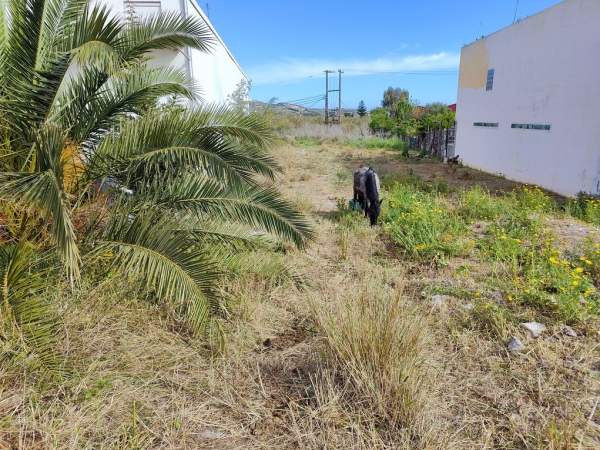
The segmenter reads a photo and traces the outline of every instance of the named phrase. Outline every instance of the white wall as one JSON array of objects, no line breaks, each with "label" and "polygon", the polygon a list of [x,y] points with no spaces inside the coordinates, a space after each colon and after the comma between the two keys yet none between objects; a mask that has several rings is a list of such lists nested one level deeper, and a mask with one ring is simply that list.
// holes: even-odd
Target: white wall
[{"label": "white wall", "polygon": [[[501,173],[510,179],[539,185],[564,195],[573,195],[580,191],[599,193],[600,179],[600,0],[564,0],[563,2],[462,48],[457,103],[457,123],[456,152],[467,165],[494,173]],[[510,124],[528,124],[551,125],[551,130],[512,129]],[[487,69],[494,69],[493,89],[486,92]],[[474,122],[499,123],[497,128],[475,127]]]},{"label": "white wall", "polygon": [[[225,103],[228,96],[236,89],[236,85],[243,79],[248,79],[206,16],[194,0],[183,0],[139,1],[133,0],[134,5],[139,4],[141,10],[149,11],[159,4],[162,11],[169,10],[175,10],[187,15],[195,17],[206,23],[215,37],[216,42],[212,47],[210,54],[205,53],[195,50],[174,51],[166,50],[155,52],[155,63],[161,65],[171,65],[184,68],[193,78],[196,86],[199,90],[203,100],[207,103]],[[124,10],[124,0],[101,0],[111,6],[114,13],[122,14]]]}]

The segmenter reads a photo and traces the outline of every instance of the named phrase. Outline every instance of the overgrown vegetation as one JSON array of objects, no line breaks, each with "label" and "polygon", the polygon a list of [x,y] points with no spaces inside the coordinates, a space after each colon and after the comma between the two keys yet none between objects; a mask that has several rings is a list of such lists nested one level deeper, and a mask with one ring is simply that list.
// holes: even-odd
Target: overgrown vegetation
[{"label": "overgrown vegetation", "polygon": [[[535,187],[524,186],[502,197],[493,196],[478,186],[462,192],[457,200],[448,197],[436,182],[426,183],[414,176],[408,174],[383,181],[389,192],[388,206],[382,216],[386,230],[408,257],[447,265],[449,258],[470,256],[490,265],[494,276],[490,281],[489,290],[501,285],[502,295],[508,302],[507,306],[491,305],[497,308],[511,309],[511,305],[528,305],[543,315],[568,323],[585,322],[588,318],[597,316],[599,298],[596,286],[600,284],[591,248],[560,249],[553,234],[545,224],[545,220],[558,214],[559,209],[554,200]],[[594,208],[593,199],[585,202]]]},{"label": "overgrown vegetation", "polygon": [[[199,101],[186,74],[180,69],[149,66],[150,52],[187,46],[207,52],[212,44],[212,34],[203,22],[168,12],[141,18],[112,16],[108,7],[81,0],[33,0],[26,2],[14,0],[0,7],[0,215],[3,230],[0,239],[3,310],[0,328],[10,338],[2,350],[1,360],[20,360],[23,354],[40,356],[40,368],[56,366],[47,347],[57,339],[52,299],[66,281],[75,295],[86,280],[100,284],[115,274],[147,291],[149,300],[167,305],[188,333],[202,333],[212,318],[223,309],[217,285],[222,276],[239,267],[246,251],[266,249],[272,237],[302,248],[312,232],[303,216],[271,186],[279,169],[268,151],[273,135],[261,117],[222,107],[200,106],[185,108],[176,99]],[[169,97],[171,101],[161,105],[159,100]]]},{"label": "overgrown vegetation", "polygon": [[[534,187],[501,184],[505,194],[492,194],[479,182],[500,180],[471,169],[443,166],[431,159],[401,158],[381,141],[368,135],[366,119],[349,118],[335,134],[316,120],[213,108],[186,109],[177,99],[192,96],[186,84],[170,83],[145,67],[146,49],[171,47],[197,39],[195,24],[160,15],[153,32],[132,19],[122,27],[101,8],[85,10],[86,1],[10,1],[11,16],[21,28],[12,36],[11,22],[3,16],[0,46],[0,178],[0,432],[0,448],[243,448],[562,449],[599,447],[598,286],[600,282],[600,231],[572,217],[596,224],[596,199],[580,197],[559,207],[549,195]],[[382,176],[384,226],[371,229],[360,212],[349,209],[353,169],[360,165],[374,165]],[[297,129],[282,127],[274,158],[267,151],[274,141],[270,126],[289,120]],[[539,338],[532,338],[521,323],[539,320],[549,327]],[[64,81],[68,61],[83,67],[79,87],[74,77]],[[505,348],[510,337],[521,338],[526,348],[518,354]],[[71,49],[67,36],[87,36],[91,40]],[[37,44],[59,43],[49,51],[27,45],[31,36]],[[21,55],[22,74],[6,63]],[[156,99],[168,93],[171,101],[159,106]],[[305,246],[315,229],[317,244]],[[114,32],[95,34],[109,24]]]}]

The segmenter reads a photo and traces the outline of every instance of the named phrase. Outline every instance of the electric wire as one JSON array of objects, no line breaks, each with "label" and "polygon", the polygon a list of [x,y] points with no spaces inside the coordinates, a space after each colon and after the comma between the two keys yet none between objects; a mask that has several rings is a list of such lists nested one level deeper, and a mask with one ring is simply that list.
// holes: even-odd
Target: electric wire
[{"label": "electric wire", "polygon": [[314,78],[320,76],[318,75],[309,75],[311,76],[297,78],[286,80],[277,81],[265,83],[261,83],[253,84],[253,87],[264,86],[278,84],[286,83],[294,81],[305,80],[310,78]]},{"label": "electric wire", "polygon": [[[340,69],[346,72],[352,72],[366,74],[370,74],[387,73],[392,74],[415,75],[428,75],[451,76],[458,75],[458,71],[444,70],[388,70],[362,69]],[[319,74],[317,75],[310,75],[310,76],[278,81],[263,83],[259,83],[253,84],[253,87],[265,86],[278,84],[289,83],[323,76],[323,74]]]}]

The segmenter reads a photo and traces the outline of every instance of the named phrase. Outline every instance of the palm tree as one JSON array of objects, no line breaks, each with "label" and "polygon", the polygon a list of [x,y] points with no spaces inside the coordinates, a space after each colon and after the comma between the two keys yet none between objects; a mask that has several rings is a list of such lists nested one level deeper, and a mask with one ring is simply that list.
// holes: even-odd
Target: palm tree
[{"label": "palm tree", "polygon": [[74,287],[80,281],[82,262],[99,256],[111,258],[114,269],[142,279],[161,299],[170,300],[189,313],[190,323],[196,330],[205,325],[216,297],[213,286],[237,250],[248,248],[266,237],[284,238],[302,247],[312,233],[305,220],[267,184],[279,170],[267,151],[271,137],[267,126],[257,117],[215,106],[159,107],[159,100],[170,95],[201,104],[187,75],[181,70],[147,65],[152,51],[188,47],[209,52],[213,36],[202,22],[167,12],[132,21],[112,16],[107,6],[91,5],[89,0],[8,0],[0,10],[0,205],[6,226],[1,229],[0,248],[5,250],[0,262],[7,305],[32,300],[25,289],[11,293],[11,261],[22,261],[18,251],[32,246],[43,254],[55,247],[66,277]]}]

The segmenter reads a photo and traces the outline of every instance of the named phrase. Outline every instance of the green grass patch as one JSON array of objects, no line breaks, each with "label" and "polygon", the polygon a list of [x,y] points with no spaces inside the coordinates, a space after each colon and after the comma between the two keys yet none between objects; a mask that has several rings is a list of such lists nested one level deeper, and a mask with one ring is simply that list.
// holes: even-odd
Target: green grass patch
[{"label": "green grass patch", "polygon": [[454,190],[445,179],[436,179],[429,182],[423,181],[419,175],[415,175],[412,170],[410,170],[403,174],[392,174],[384,176],[381,181],[381,184],[384,189],[393,190],[395,185],[405,186],[409,186],[418,191],[429,193],[447,194],[455,191]]},{"label": "green grass patch", "polygon": [[321,145],[322,143],[320,139],[311,137],[295,137],[293,143],[294,146],[305,147],[315,147]]},{"label": "green grass patch", "polygon": [[408,144],[396,138],[386,138],[378,137],[372,136],[374,137],[367,137],[349,141],[348,144],[359,148],[374,149],[384,149],[391,150],[404,151],[408,149]]}]

